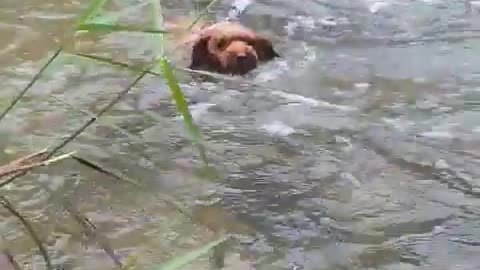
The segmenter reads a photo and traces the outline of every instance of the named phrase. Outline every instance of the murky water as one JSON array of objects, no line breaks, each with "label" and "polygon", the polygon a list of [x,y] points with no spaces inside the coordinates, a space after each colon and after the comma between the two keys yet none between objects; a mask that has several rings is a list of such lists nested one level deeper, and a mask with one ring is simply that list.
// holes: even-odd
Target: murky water
[{"label": "murky water", "polygon": [[[240,16],[241,21],[273,39],[282,57],[257,69],[243,81],[204,79],[182,73],[182,79],[195,119],[205,134],[209,156],[221,176],[221,183],[214,185],[203,180],[199,171],[201,164],[169,99],[168,91],[160,78],[148,77],[123,101],[66,148],[83,157],[119,171],[143,185],[139,188],[95,172],[73,161],[60,162],[17,180],[2,191],[35,226],[42,236],[55,263],[64,265],[66,269],[111,269],[112,263],[99,246],[85,238],[71,216],[63,210],[59,201],[66,198],[95,223],[99,232],[106,237],[119,256],[136,255],[143,266],[158,263],[208,241],[212,236],[204,227],[192,224],[167,202],[169,198],[195,208],[199,223],[246,234],[252,238],[236,245],[226,260],[228,269],[393,269],[480,269],[480,181],[480,53],[480,16],[478,4],[466,5],[464,1],[442,0],[379,1],[369,0],[323,0],[295,1],[259,1],[233,1],[247,9]],[[0,125],[2,162],[43,148],[57,142],[90,118],[78,109],[96,112],[135,78],[135,74],[98,63],[81,62],[74,65],[68,57],[63,57]],[[72,51],[72,23],[88,1],[26,0],[22,1],[4,0],[0,5],[0,107],[4,107],[30,80],[48,56],[64,43]],[[129,34],[108,34],[81,43],[92,52],[107,53],[125,61],[149,60],[152,48],[146,36]],[[0,226],[3,244],[26,269],[39,269],[42,261],[35,246],[18,221],[2,209]],[[187,1],[164,1],[164,13],[187,14],[195,5]],[[232,14],[230,1],[220,1],[211,17],[221,20]],[[131,12],[124,17],[131,21],[146,21],[141,12]],[[126,129],[137,137],[129,137],[112,128],[112,123]],[[112,1],[120,5],[143,5],[138,1]]]}]

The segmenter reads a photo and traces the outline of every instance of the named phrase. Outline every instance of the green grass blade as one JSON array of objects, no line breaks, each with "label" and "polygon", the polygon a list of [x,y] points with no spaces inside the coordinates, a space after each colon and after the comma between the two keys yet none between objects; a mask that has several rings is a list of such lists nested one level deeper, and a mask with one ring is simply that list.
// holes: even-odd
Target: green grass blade
[{"label": "green grass blade", "polygon": [[102,10],[108,0],[91,0],[90,4],[83,14],[79,16],[75,25],[75,29],[82,24],[98,15]]},{"label": "green grass blade", "polygon": [[119,67],[126,68],[133,71],[141,71],[144,69],[141,67],[133,66],[126,63],[118,62],[110,58],[100,56],[87,54],[77,53],[76,52],[75,56],[77,56],[91,60],[97,61],[102,63],[109,64],[113,66],[117,66]]},{"label": "green grass blade", "polygon": [[141,3],[137,5],[129,5],[129,6],[118,11],[110,12],[102,12],[101,16],[92,17],[89,19],[79,24],[92,23],[109,24],[113,25],[118,24],[118,21],[122,18],[120,17],[124,16],[133,10],[140,9],[147,4]]},{"label": "green grass blade", "polygon": [[[88,60],[92,60],[97,61],[101,63],[107,64],[118,67],[127,69],[134,72],[139,72],[143,71],[145,67],[138,65],[129,64],[121,62],[115,61],[113,59],[105,57],[94,55],[78,53],[73,55],[76,56],[87,59]],[[153,67],[152,70],[148,71],[148,74],[156,76],[161,76],[163,75],[159,72],[153,71]]]},{"label": "green grass blade", "polygon": [[173,259],[162,266],[158,268],[155,269],[159,270],[177,270],[191,263],[195,260],[204,255],[214,248],[218,245],[226,241],[229,237],[227,236],[212,242],[202,247],[192,251],[182,256]]},{"label": "green grass blade", "polygon": [[195,19],[188,28],[190,30],[194,27],[197,22],[206,14],[207,14],[210,9],[218,0],[211,0],[211,2],[199,13]]},{"label": "green grass blade", "polygon": [[[151,0],[150,2],[152,9],[151,8],[152,12],[151,14],[152,18],[152,28],[155,29],[161,29],[163,26],[163,19],[162,8],[160,0]],[[157,35],[153,37],[153,44],[155,56],[156,59],[159,59],[164,56],[165,51],[164,36],[162,35]],[[158,61],[151,70],[158,72],[161,70],[160,64]]]},{"label": "green grass blade", "polygon": [[175,72],[168,62],[167,58],[161,58],[160,61],[160,66],[165,79],[166,79],[174,101],[175,101],[177,109],[183,117],[189,131],[193,137],[195,141],[200,142],[200,134],[197,128],[193,122],[193,118],[192,117],[189,109],[188,104],[183,93],[175,76]]},{"label": "green grass blade", "polygon": [[92,22],[94,23],[84,23],[77,26],[76,29],[77,31],[100,32],[136,32],[154,34],[165,34],[169,32],[165,30],[149,29],[145,29],[134,26],[129,26],[116,24],[100,23]]},{"label": "green grass blade", "polygon": [[117,13],[113,13],[109,14],[105,14],[101,16],[99,16],[93,19],[87,21],[78,25],[80,26],[84,24],[92,23],[99,24],[107,24],[114,25],[118,24],[119,18],[120,20],[120,15]]},{"label": "green grass blade", "polygon": [[42,75],[45,71],[53,62],[60,54],[63,50],[63,48],[59,48],[45,64],[33,78],[28,84],[19,94],[11,103],[0,115],[0,121],[8,114],[10,110],[14,108],[14,107],[18,102],[27,92],[35,83]]},{"label": "green grass blade", "polygon": [[152,0],[150,1],[152,8],[152,14],[151,12],[152,20],[152,26],[155,28],[161,28],[163,25],[163,16],[161,11],[162,9],[161,5],[160,0]]},{"label": "green grass blade", "polygon": [[[160,0],[151,0],[152,12],[151,17],[152,15],[152,28],[155,29],[162,29],[163,27],[163,15],[161,9],[162,9],[161,5]],[[158,48],[158,52],[156,49],[156,57],[159,58],[163,56],[164,54],[164,43],[163,36],[154,36],[154,43],[155,48]]]},{"label": "green grass blade", "polygon": [[130,12],[134,10],[140,9],[147,4],[143,3],[138,3],[140,4],[132,5],[134,4],[130,5],[129,6],[118,11],[112,12],[104,12],[102,15],[91,19],[87,21],[89,22],[104,23],[113,24],[117,24],[121,17],[124,16]]},{"label": "green grass blade", "polygon": [[208,167],[208,162],[205,150],[203,146],[202,141],[201,134],[198,129],[194,123],[189,109],[188,104],[183,93],[175,76],[175,71],[170,65],[165,57],[162,57],[159,62],[162,73],[167,82],[167,84],[171,92],[173,100],[175,101],[176,109],[183,117],[184,122],[191,136],[194,143],[197,147],[204,165]]}]

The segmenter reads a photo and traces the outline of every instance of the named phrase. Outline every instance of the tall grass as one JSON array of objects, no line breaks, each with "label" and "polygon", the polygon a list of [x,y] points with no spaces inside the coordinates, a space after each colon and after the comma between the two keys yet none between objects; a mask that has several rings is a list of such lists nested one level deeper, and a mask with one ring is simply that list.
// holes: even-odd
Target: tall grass
[{"label": "tall grass", "polygon": [[159,270],[175,270],[180,269],[184,266],[189,264],[200,257],[206,254],[212,250],[216,247],[228,240],[228,236],[226,237],[224,236],[220,238],[209,243],[190,252],[184,255],[175,258],[167,262],[163,265],[154,269]]},{"label": "tall grass", "polygon": [[[147,34],[153,34],[154,59],[150,67],[144,70],[134,83],[135,84],[146,74],[151,71],[161,73],[166,81],[177,110],[182,116],[184,123],[193,142],[200,154],[201,159],[206,167],[208,167],[208,162],[206,153],[199,128],[195,125],[185,97],[175,74],[175,70],[171,65],[165,53],[165,39],[164,35],[169,32],[162,30],[163,24],[163,19],[162,8],[160,0],[151,0],[151,29],[138,29],[134,27],[116,24],[100,23],[92,22],[92,18],[97,18],[101,15],[102,7],[108,2],[104,0],[93,0],[90,5],[77,23],[75,29],[91,32],[106,31],[114,32],[123,31],[132,31],[141,32]],[[163,270],[175,270],[193,262],[200,257],[204,255],[225,241],[228,237],[225,236],[182,256],[174,258],[160,267],[154,269]],[[212,0],[202,12],[197,17],[191,27],[200,19],[217,0]],[[113,61],[105,60],[113,65],[117,64]]]},{"label": "tall grass", "polygon": [[[164,36],[169,31],[162,30],[163,24],[163,15],[160,0],[150,0],[151,10],[151,28],[147,29],[141,29],[134,26],[128,26],[112,23],[98,23],[94,20],[101,20],[102,8],[109,2],[105,0],[92,0],[92,2],[77,22],[75,28],[76,31],[98,32],[118,32],[131,31],[148,34],[154,34],[153,39],[153,44],[155,53],[152,67],[146,71],[147,73],[151,71],[161,73],[166,81],[177,110],[182,117],[194,146],[196,146],[203,164],[207,167],[209,165],[199,128],[194,123],[188,105],[179,83],[175,75],[175,70],[169,63],[168,57],[164,55],[165,49],[165,41]],[[218,0],[211,0],[204,10],[201,11],[190,28],[198,21],[200,17],[205,15],[207,11]],[[118,65],[113,60],[109,59],[103,58],[104,61],[114,65]]]},{"label": "tall grass", "polygon": [[[132,83],[121,91],[96,114],[85,112],[91,117],[62,141],[52,145],[48,150],[43,153],[41,159],[13,173],[8,179],[0,184],[1,188],[16,179],[28,173],[36,167],[48,165],[52,162],[67,158],[72,158],[89,167],[103,173],[109,174],[114,177],[123,178],[117,174],[92,162],[79,158],[70,153],[56,158],[52,158],[54,154],[61,151],[68,144],[76,138],[114,106],[140,81],[144,78],[146,74],[161,75],[166,82],[177,111],[182,117],[193,144],[198,150],[205,167],[209,166],[200,130],[194,123],[187,101],[175,74],[175,70],[165,53],[164,35],[169,33],[162,29],[163,23],[160,0],[151,0],[150,4],[152,12],[152,22],[150,28],[145,28],[129,25],[125,25],[118,23],[120,16],[114,14],[104,15],[104,9],[109,0],[92,0],[84,12],[79,16],[74,25],[73,30],[84,32],[137,32],[152,35],[153,45],[156,48],[154,58],[146,68],[133,68],[129,65],[121,65],[139,73]],[[220,236],[219,238],[186,254],[177,257],[154,268],[160,270],[174,270],[179,269],[212,251],[227,240],[230,236]],[[53,62],[63,53],[63,49],[59,49],[53,55],[33,78],[30,82],[0,115],[0,121],[8,114],[39,79],[48,67],[54,65]],[[8,203],[7,198],[2,198],[2,205],[20,220],[37,244],[46,263],[47,269],[53,269],[51,261],[46,250],[26,219]],[[90,227],[90,221],[74,209],[73,205],[66,201],[63,205],[67,210],[84,228],[87,235],[97,238],[94,227]],[[104,241],[97,241],[118,267],[127,269],[116,257],[113,249]],[[109,63],[114,66],[119,65],[111,59],[98,57],[93,55],[75,54],[86,59]],[[195,22],[208,11],[217,0],[212,0],[199,14]],[[135,266],[128,265],[128,269],[133,269]],[[119,127],[115,127],[119,130],[125,131]]]}]

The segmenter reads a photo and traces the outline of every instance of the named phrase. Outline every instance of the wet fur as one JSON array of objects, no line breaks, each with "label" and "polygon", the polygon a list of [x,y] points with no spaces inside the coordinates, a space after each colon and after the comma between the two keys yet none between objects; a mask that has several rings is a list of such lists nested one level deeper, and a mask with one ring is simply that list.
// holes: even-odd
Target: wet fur
[{"label": "wet fur", "polygon": [[177,20],[171,20],[169,26],[174,43],[180,46],[180,54],[184,54],[182,57],[186,66],[192,69],[205,70],[222,74],[243,75],[256,68],[260,63],[269,61],[279,56],[268,39],[260,36],[252,30],[241,25],[235,22],[226,22],[214,23],[201,22],[195,26],[192,30],[186,30],[191,23],[187,20]]}]

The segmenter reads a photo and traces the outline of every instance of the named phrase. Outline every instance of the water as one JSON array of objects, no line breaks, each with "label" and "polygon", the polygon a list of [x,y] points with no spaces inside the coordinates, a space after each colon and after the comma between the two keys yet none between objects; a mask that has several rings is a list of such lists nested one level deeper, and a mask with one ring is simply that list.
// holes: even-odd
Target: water
[{"label": "water", "polygon": [[[477,6],[449,0],[305,1],[303,6],[294,1],[232,1],[245,8],[242,12],[229,10],[233,2],[223,1],[211,16],[220,20],[238,12],[240,21],[273,39],[282,57],[257,69],[243,81],[205,80],[182,73],[183,85],[196,121],[205,134],[210,159],[220,173],[222,182],[215,185],[202,180],[199,159],[189,143],[183,126],[169,100],[168,92],[160,78],[148,77],[121,103],[66,148],[84,157],[120,171],[142,184],[142,189],[95,172],[71,160],[37,170],[2,191],[35,226],[42,236],[55,263],[64,264],[67,269],[112,269],[111,261],[96,244],[85,240],[75,222],[61,207],[59,200],[66,197],[95,223],[100,233],[108,238],[119,256],[136,255],[143,266],[158,263],[205,243],[214,236],[205,228],[193,225],[166,202],[170,197],[192,208],[198,223],[247,235],[248,239],[235,245],[227,258],[227,269],[450,269],[479,269],[480,233],[479,219],[480,175],[480,60],[478,56],[480,17]],[[80,109],[96,112],[133,79],[135,74],[98,64],[72,65],[63,57],[64,65],[51,70],[1,125],[1,161],[41,149],[59,140],[86,121],[89,117],[48,96],[57,97]],[[1,84],[0,103],[2,107],[26,84],[61,42],[71,45],[72,37],[70,28],[76,16],[86,5],[85,1],[3,1],[0,5],[0,68]],[[91,52],[107,52],[124,61],[147,60],[151,53],[147,36],[111,34],[88,39],[79,37],[81,48]],[[4,244],[27,269],[42,262],[36,248],[17,220],[2,210],[1,230]],[[194,6],[188,1],[164,1],[164,8],[171,14],[186,14]],[[112,122],[141,137],[143,142],[136,141],[113,129]],[[131,21],[143,22],[142,12],[133,12],[126,17]],[[190,267],[194,269],[206,267],[204,262]]]}]

